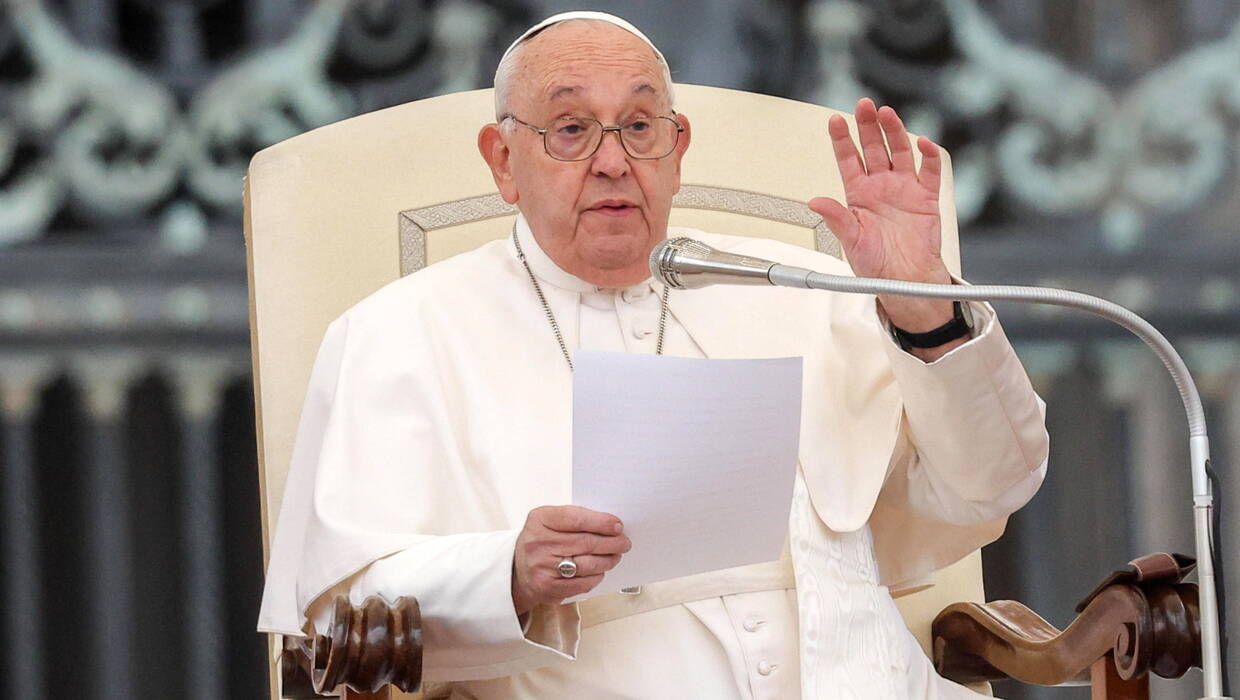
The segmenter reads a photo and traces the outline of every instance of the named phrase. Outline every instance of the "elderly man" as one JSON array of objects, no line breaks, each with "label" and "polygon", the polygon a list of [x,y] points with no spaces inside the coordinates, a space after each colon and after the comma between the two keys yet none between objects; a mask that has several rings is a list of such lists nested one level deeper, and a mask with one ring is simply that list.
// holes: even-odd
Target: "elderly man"
[{"label": "elderly man", "polygon": [[[330,325],[313,369],[271,563],[259,629],[294,635],[324,621],[331,596],[416,595],[423,607],[426,680],[453,698],[685,698],[963,697],[972,693],[937,677],[900,619],[887,588],[904,588],[999,535],[1006,517],[1034,494],[1044,474],[1047,445],[1040,403],[988,307],[937,302],[720,287],[677,296],[650,279],[645,260],[667,234],[669,212],[692,133],[690,119],[675,112],[667,64],[642,33],[621,19],[595,13],[570,13],[545,20],[513,43],[496,73],[497,123],[483,127],[477,142],[503,197],[521,210],[511,237],[436,265],[381,289]],[[627,599],[616,593],[565,606],[562,599],[594,588],[632,546],[618,517],[570,505],[572,350],[578,348],[715,357],[800,355],[806,359],[802,443],[785,556],[776,562],[653,584]],[[809,202],[841,240],[854,273],[931,283],[952,281],[939,256],[939,149],[922,138],[920,171],[896,112],[863,99],[856,108],[861,154],[838,116],[828,123],[849,205],[822,197]],[[690,232],[716,247],[831,271],[847,270],[838,260],[774,242]]]}]

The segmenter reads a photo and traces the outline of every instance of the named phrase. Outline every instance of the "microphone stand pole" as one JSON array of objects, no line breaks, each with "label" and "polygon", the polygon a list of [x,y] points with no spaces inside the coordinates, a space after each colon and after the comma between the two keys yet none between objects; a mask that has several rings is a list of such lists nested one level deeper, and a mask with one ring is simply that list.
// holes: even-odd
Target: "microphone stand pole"
[{"label": "microphone stand pole", "polygon": [[1115,303],[1083,293],[1040,287],[988,285],[942,285],[831,275],[774,263],[767,272],[767,279],[774,285],[848,293],[896,295],[962,301],[1011,301],[1041,303],[1088,311],[1119,324],[1137,336],[1154,351],[1172,376],[1183,403],[1188,418],[1190,461],[1193,490],[1194,525],[1200,594],[1200,614],[1204,700],[1230,700],[1222,695],[1223,691],[1218,601],[1215,578],[1212,535],[1213,498],[1208,478],[1209,448],[1204,412],[1199,392],[1183,360],[1168,340],[1153,326],[1135,313]]}]

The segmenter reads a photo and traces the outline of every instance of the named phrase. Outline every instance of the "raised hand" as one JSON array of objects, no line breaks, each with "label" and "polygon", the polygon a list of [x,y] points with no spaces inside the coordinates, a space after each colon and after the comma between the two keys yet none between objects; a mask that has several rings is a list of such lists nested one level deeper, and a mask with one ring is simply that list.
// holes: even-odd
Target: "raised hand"
[{"label": "raised hand", "polygon": [[[873,101],[866,97],[858,102],[855,113],[862,153],[855,147],[845,118],[832,115],[827,126],[845,190],[846,204],[825,196],[810,200],[809,207],[821,216],[840,241],[853,271],[859,276],[947,284],[952,280],[941,256],[941,221],[938,202],[942,164],[939,147],[925,137],[918,138],[917,147],[923,156],[920,171],[916,167],[907,132],[897,113],[887,105],[877,110]],[[952,302],[883,296],[878,299],[892,324],[911,332],[925,332],[952,319]]]},{"label": "raised hand", "polygon": [[[592,590],[603,580],[604,574],[618,564],[622,554],[630,550],[632,542],[622,534],[622,524],[616,516],[576,506],[544,506],[531,510],[516,543],[513,568],[512,593],[515,610],[519,616],[542,604],[558,604],[565,598]],[[577,565],[576,576],[564,578],[557,569],[559,562],[570,557]]]}]

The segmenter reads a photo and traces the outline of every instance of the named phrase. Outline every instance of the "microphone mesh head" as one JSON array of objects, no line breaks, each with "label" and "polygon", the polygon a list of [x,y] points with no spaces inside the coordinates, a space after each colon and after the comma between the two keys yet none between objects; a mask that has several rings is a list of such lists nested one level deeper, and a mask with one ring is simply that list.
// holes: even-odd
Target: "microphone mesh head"
[{"label": "microphone mesh head", "polygon": [[674,265],[679,255],[696,256],[703,256],[709,254],[713,249],[700,241],[687,237],[676,237],[659,243],[652,251],[649,262],[651,273],[654,278],[670,288],[679,289],[685,288]]}]

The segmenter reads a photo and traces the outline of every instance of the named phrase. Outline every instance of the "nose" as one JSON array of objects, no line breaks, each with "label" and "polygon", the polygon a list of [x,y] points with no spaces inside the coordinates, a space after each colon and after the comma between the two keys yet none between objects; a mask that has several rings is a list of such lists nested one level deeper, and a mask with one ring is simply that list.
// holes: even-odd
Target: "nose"
[{"label": "nose", "polygon": [[591,161],[591,173],[616,178],[626,175],[630,166],[627,152],[623,148],[618,131],[609,131],[603,133],[603,139]]}]

